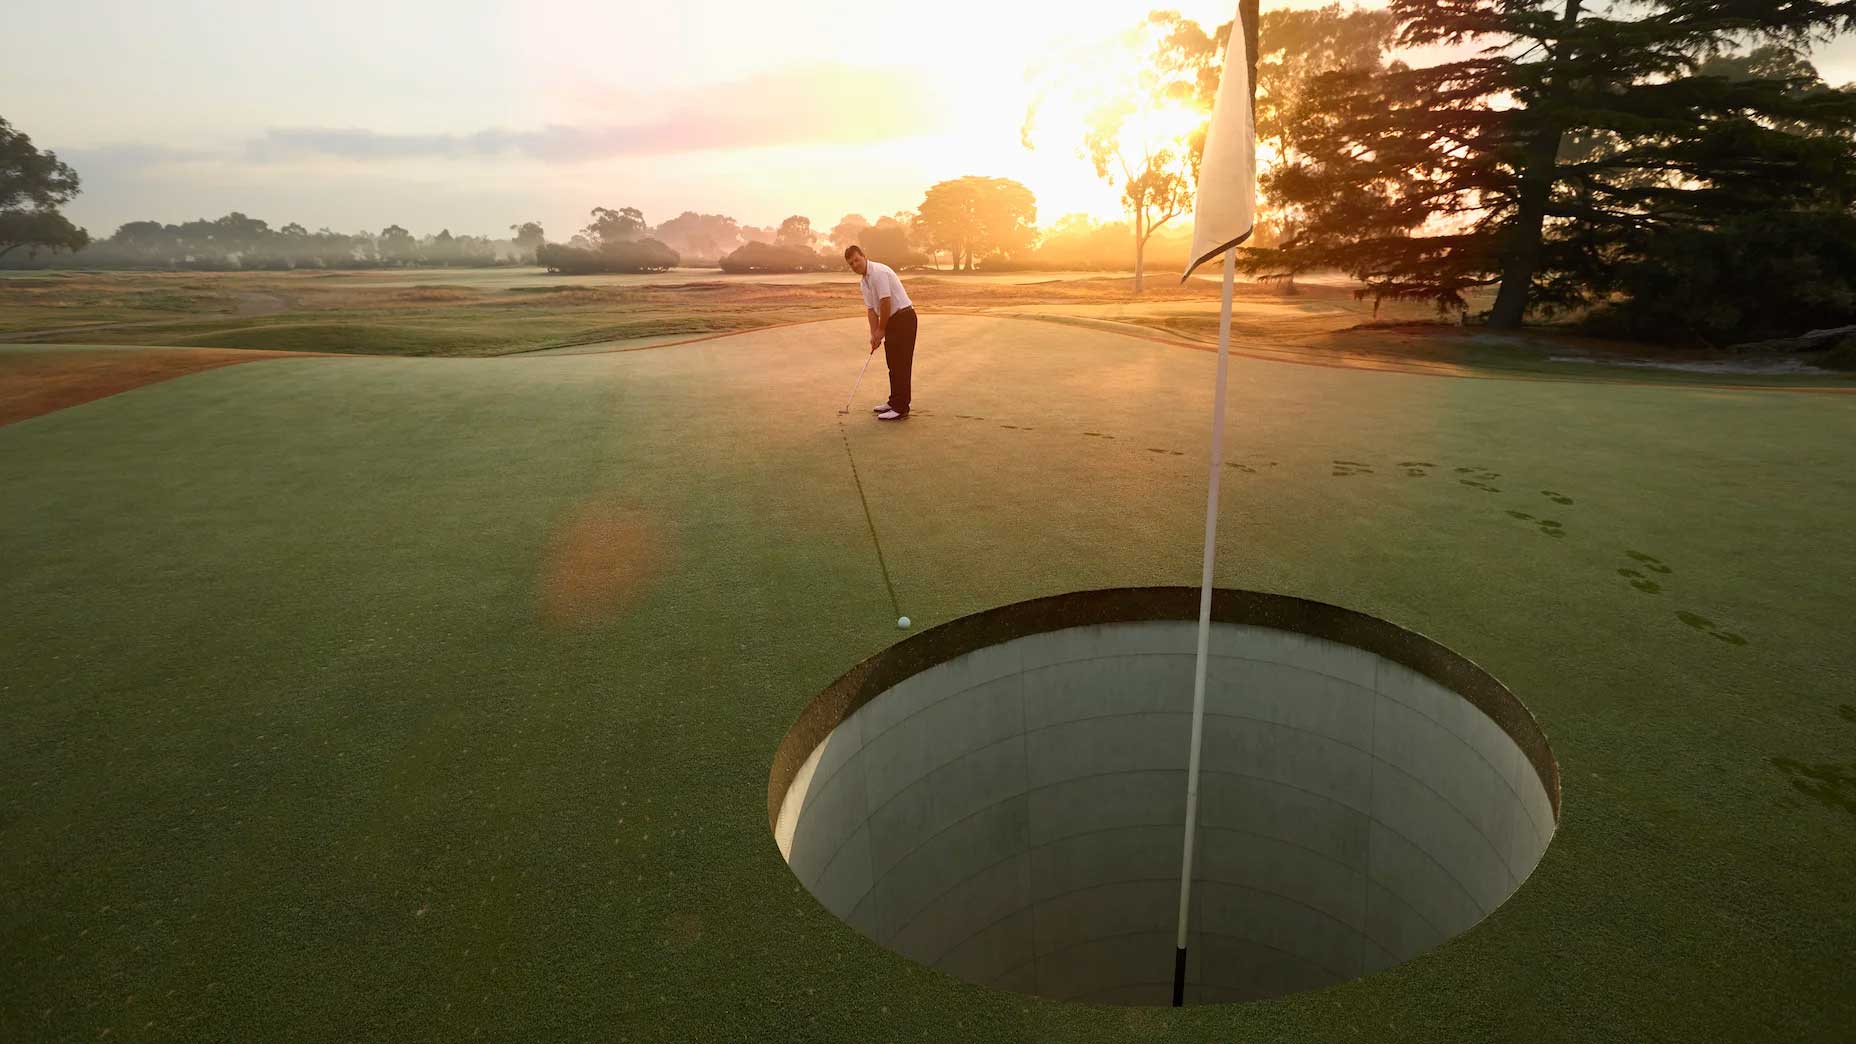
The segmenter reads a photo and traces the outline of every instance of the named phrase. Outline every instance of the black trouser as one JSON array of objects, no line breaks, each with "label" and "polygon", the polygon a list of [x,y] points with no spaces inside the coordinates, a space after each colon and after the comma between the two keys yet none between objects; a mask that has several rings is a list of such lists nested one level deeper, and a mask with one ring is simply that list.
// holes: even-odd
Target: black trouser
[{"label": "black trouser", "polygon": [[912,366],[918,325],[915,311],[911,307],[892,314],[885,329],[885,355],[890,381],[889,406],[899,414],[907,415],[910,411]]}]

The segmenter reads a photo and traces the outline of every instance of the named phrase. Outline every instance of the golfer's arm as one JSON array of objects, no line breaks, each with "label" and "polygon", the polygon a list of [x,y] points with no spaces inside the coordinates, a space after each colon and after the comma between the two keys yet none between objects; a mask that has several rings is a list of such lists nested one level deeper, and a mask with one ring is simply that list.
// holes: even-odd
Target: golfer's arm
[{"label": "golfer's arm", "polygon": [[867,308],[867,315],[869,320],[871,333],[873,337],[880,333],[882,320],[876,310]]},{"label": "golfer's arm", "polygon": [[893,312],[893,298],[885,296],[880,301],[881,312],[876,330],[877,334],[886,331],[887,323]]}]

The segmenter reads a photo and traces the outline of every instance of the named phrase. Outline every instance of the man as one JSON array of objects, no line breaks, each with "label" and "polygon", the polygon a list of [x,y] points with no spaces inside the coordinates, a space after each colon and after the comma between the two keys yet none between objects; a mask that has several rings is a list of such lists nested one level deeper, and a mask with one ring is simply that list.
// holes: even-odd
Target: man
[{"label": "man", "polygon": [[847,262],[860,277],[861,290],[870,323],[872,353],[880,346],[884,347],[890,379],[890,395],[888,401],[874,409],[880,421],[904,420],[910,412],[912,364],[917,332],[916,313],[896,273],[889,266],[868,259],[858,245],[851,245],[843,253]]}]

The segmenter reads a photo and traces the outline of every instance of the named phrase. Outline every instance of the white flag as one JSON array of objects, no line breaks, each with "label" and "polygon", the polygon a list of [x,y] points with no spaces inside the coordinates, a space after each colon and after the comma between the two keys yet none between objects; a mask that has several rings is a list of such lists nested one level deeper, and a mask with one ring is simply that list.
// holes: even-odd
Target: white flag
[{"label": "white flag", "polygon": [[1245,242],[1254,230],[1256,207],[1256,156],[1255,101],[1259,0],[1241,0],[1226,50],[1220,87],[1216,98],[1204,150],[1196,199],[1191,259],[1181,282],[1202,264]]}]

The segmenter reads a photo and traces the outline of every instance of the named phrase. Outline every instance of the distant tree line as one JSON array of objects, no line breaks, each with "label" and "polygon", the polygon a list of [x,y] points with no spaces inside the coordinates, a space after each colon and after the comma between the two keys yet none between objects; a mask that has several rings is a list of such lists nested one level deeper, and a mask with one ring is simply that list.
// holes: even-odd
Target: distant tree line
[{"label": "distant tree line", "polygon": [[550,243],[540,222],[510,224],[508,238],[452,234],[451,230],[418,237],[400,225],[351,233],[290,223],[278,227],[240,212],[172,224],[149,220],[128,222],[96,242],[58,212],[79,190],[77,173],[0,119],[0,266],[225,270],[353,269],[392,267],[477,267],[536,264],[558,273],[659,272],[681,266],[718,268],[733,273],[785,273],[840,270],[843,249],[855,242],[870,256],[898,268],[938,267],[943,257],[955,271],[1114,266],[1130,233],[1124,224],[1103,225],[1073,214],[1042,236],[1036,226],[1036,201],[1028,187],[1005,178],[963,177],[929,187],[917,211],[880,216],[846,215],[827,232],[815,229],[807,216],[793,214],[773,229],[742,225],[730,216],[687,211],[653,228],[638,207],[594,207],[587,224],[564,243]]},{"label": "distant tree line", "polygon": [[882,216],[873,222],[858,214],[846,215],[826,233],[801,214],[788,217],[774,229],[742,225],[730,216],[687,211],[653,228],[638,207],[594,207],[588,223],[563,243],[549,243],[540,222],[511,224],[507,240],[450,232],[417,237],[397,223],[375,232],[348,233],[291,222],[278,228],[240,212],[172,224],[149,220],[128,222],[97,242],[58,211],[79,193],[79,174],[0,120],[0,266],[230,270],[349,269],[392,267],[478,267],[534,263],[563,274],[665,271],[679,266],[710,267],[738,273],[832,271],[843,268],[842,249],[855,242],[870,256],[902,269],[937,266],[944,256],[956,271],[1086,263],[1082,250],[1116,234],[1085,219],[1071,218],[1049,238],[1049,257],[1041,259],[1035,200],[1029,188],[1010,179],[967,177],[932,185],[917,211]]},{"label": "distant tree line", "polygon": [[217,219],[191,221],[176,225],[143,220],[122,225],[110,238],[93,244],[81,257],[83,265],[98,267],[154,267],[215,270],[283,270],[300,268],[475,267],[525,263],[524,252],[514,241],[451,233],[448,229],[419,238],[397,224],[375,232],[340,233],[324,227],[313,232],[295,222],[273,229],[265,221],[234,212]]},{"label": "distant tree line", "polygon": [[902,269],[933,265],[944,254],[959,272],[1027,264],[1033,260],[1037,244],[1035,200],[1028,187],[1006,179],[967,177],[930,187],[918,211],[882,216],[874,222],[859,214],[845,215],[828,233],[816,230],[807,216],[791,215],[772,230],[741,225],[729,216],[688,211],[653,228],[639,209],[598,207],[591,212],[591,221],[565,244],[548,244],[539,249],[540,264],[562,273],[662,271],[672,267],[714,267],[730,273],[790,273],[839,270],[844,266],[842,249],[856,242],[872,257]]}]

